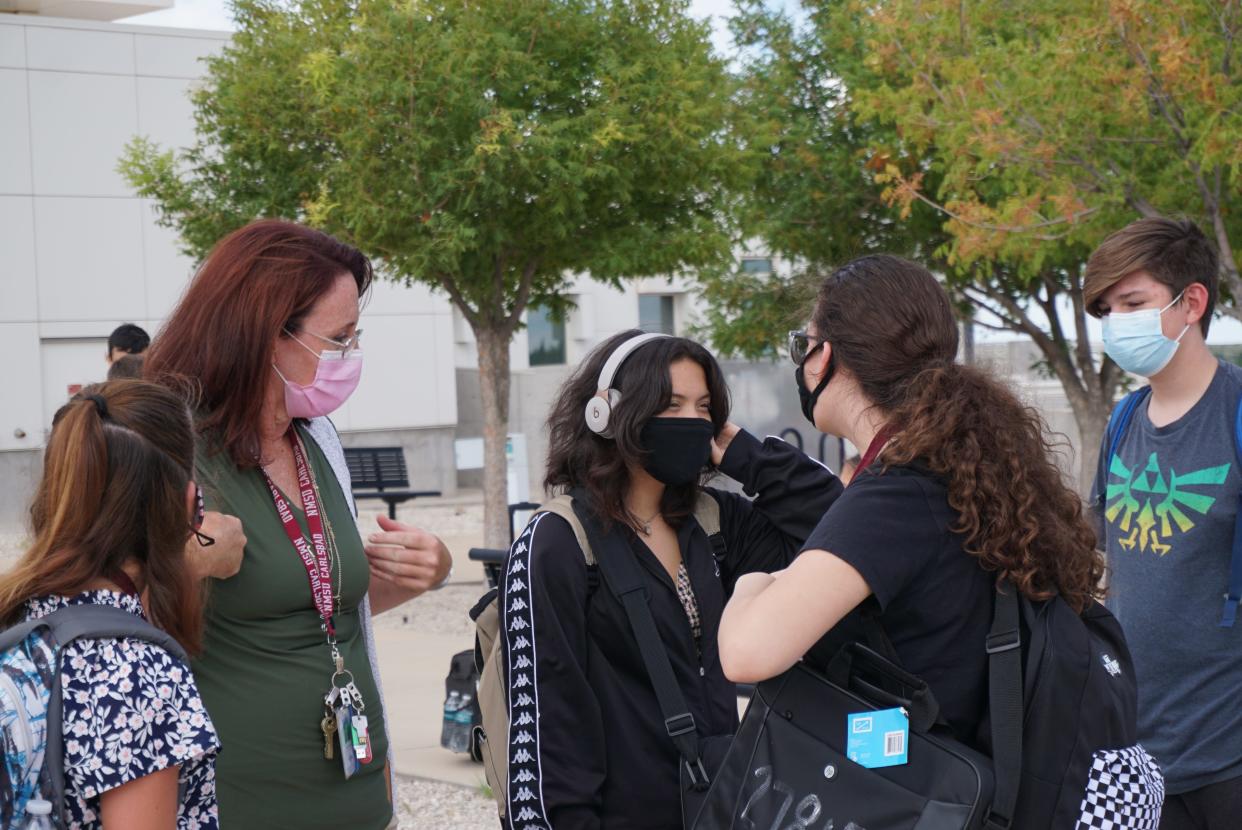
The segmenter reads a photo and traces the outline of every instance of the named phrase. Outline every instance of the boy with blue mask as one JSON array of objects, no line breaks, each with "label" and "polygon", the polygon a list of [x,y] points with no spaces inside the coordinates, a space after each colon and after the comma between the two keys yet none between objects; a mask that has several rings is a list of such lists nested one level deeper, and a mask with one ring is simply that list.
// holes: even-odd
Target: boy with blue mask
[{"label": "boy with blue mask", "polygon": [[1138,678],[1140,738],[1162,767],[1168,789],[1160,830],[1236,828],[1242,805],[1242,708],[1236,701],[1242,683],[1242,623],[1233,626],[1228,602],[1222,613],[1222,594],[1229,594],[1231,560],[1242,481],[1234,427],[1242,394],[1242,369],[1213,357],[1205,342],[1218,290],[1218,258],[1210,243],[1192,222],[1155,217],[1138,221],[1109,236],[1088,260],[1083,295],[1088,311],[1102,320],[1106,354],[1124,370],[1147,380],[1151,387],[1134,396],[1127,425],[1106,433],[1096,488],[1100,541],[1110,560],[1109,605],[1125,629]]}]

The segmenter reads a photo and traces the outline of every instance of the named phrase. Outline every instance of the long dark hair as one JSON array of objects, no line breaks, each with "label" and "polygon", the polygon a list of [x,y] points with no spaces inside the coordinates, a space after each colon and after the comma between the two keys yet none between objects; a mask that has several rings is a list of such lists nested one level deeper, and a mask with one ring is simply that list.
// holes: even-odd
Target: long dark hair
[{"label": "long dark hair", "polygon": [[[703,369],[710,397],[710,417],[717,434],[727,422],[730,408],[729,390],[716,359],[701,344],[681,337],[660,338],[642,344],[625,359],[611,386],[621,392],[621,400],[612,412],[609,426],[612,438],[605,438],[590,431],[583,416],[587,402],[596,394],[600,373],[607,360],[620,344],[644,332],[629,329],[608,339],[590,353],[561,388],[548,420],[549,446],[545,488],[551,493],[582,487],[605,522],[634,522],[623,501],[630,483],[630,467],[642,465],[645,455],[640,438],[642,427],[651,418],[663,412],[671,403],[672,389],[669,366],[682,359],[692,360]],[[666,487],[661,505],[662,515],[675,526],[692,513],[700,484],[693,484],[677,487]]]},{"label": "long dark hair", "polygon": [[1011,580],[1028,598],[1045,599],[1057,592],[1078,611],[1102,596],[1103,556],[1095,548],[1095,534],[1083,514],[1083,502],[1051,460],[1052,445],[1040,413],[1020,402],[1008,388],[983,371],[956,363],[958,331],[946,292],[922,265],[893,256],[875,255],[853,260],[823,282],[812,318],[818,334],[830,344],[837,364],[851,372],[864,394],[896,432],[880,458],[888,465],[916,463],[927,467],[947,483],[949,503],[960,517],[954,530],[964,535],[964,548],[979,559],[983,567]]},{"label": "long dark hair", "polygon": [[287,221],[263,220],[251,223],[221,239],[204,260],[186,292],[146,355],[144,376],[179,390],[194,389],[200,430],[211,435],[240,469],[258,466],[261,406],[271,374],[272,345],[286,330],[297,331],[303,320],[341,274],[351,274],[362,298],[373,280],[370,262],[360,251],[318,230]]},{"label": "long dark hair", "polygon": [[199,650],[202,629],[200,588],[190,571],[184,550],[191,531],[185,496],[194,471],[194,439],[190,413],[183,399],[158,385],[137,380],[118,380],[87,387],[57,412],[44,457],[44,470],[30,513],[35,540],[16,566],[0,580],[0,621],[14,623],[27,599],[52,594],[71,594],[92,581],[112,578],[131,557],[143,567],[147,594],[146,610],[152,622],[174,636],[191,654]]}]

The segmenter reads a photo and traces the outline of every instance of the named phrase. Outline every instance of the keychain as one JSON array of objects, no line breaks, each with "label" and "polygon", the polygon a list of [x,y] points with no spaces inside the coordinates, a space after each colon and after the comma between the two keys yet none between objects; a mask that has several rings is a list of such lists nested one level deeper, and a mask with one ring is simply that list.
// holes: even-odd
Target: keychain
[{"label": "keychain", "polygon": [[356,699],[351,689],[352,685],[352,680],[349,685],[339,688],[339,696],[334,709],[337,734],[340,742],[342,767],[346,780],[350,779],[359,769],[359,760],[354,750],[353,731],[353,719],[359,711],[356,705],[361,703],[360,697]]}]

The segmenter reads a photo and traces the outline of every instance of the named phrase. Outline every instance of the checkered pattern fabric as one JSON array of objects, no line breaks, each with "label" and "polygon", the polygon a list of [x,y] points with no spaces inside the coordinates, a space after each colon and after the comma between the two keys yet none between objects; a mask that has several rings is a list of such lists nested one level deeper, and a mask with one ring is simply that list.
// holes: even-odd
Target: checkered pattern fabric
[{"label": "checkered pattern fabric", "polygon": [[1158,830],[1164,796],[1164,784],[1163,777],[1156,762],[1140,745],[1124,749],[1096,751],[1075,830]]}]

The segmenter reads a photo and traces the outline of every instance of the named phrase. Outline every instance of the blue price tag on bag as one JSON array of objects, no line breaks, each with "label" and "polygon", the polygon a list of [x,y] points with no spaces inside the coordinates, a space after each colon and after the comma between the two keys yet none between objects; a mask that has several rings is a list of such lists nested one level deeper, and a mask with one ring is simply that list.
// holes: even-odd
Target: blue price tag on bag
[{"label": "blue price tag on bag", "polygon": [[909,727],[908,715],[903,708],[888,709],[847,715],[847,757],[858,765],[871,769],[907,764]]}]

